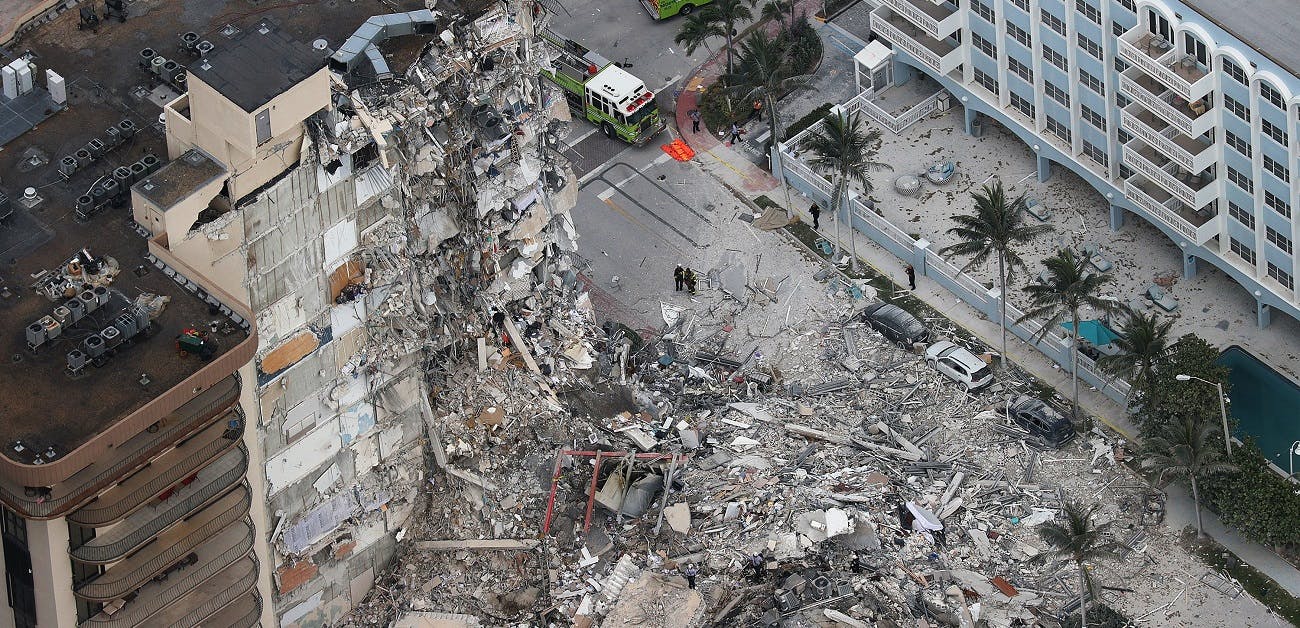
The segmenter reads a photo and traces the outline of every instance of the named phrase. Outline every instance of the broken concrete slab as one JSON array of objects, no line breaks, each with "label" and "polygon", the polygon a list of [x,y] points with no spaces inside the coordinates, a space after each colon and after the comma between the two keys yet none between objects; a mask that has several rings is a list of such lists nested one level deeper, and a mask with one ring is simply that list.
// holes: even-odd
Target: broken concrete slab
[{"label": "broken concrete slab", "polygon": [[689,531],[691,523],[691,516],[689,504],[685,502],[680,502],[664,508],[664,517],[670,528],[679,533],[685,534]]}]

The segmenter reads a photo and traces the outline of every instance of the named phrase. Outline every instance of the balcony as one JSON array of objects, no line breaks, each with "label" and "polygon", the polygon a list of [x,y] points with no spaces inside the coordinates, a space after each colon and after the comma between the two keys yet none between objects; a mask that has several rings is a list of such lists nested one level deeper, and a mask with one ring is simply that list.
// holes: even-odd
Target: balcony
[{"label": "balcony", "polygon": [[203,543],[247,516],[251,500],[248,491],[233,491],[182,523],[167,530],[142,549],[119,562],[93,580],[82,584],[74,590],[74,595],[83,600],[98,602],[108,602],[122,598],[181,560]]},{"label": "balcony", "polygon": [[221,415],[239,411],[232,409],[239,400],[240,381],[237,375],[232,375],[207,389],[158,422],[156,430],[143,429],[103,455],[92,464],[77,472],[62,482],[50,487],[50,495],[42,500],[36,491],[6,483],[0,483],[0,499],[24,516],[35,518],[48,518],[58,516],[93,498],[96,494],[125,476],[147,464],[149,460],[170,448],[177,442],[216,422],[224,425],[227,419]]},{"label": "balcony", "polygon": [[1125,130],[1161,152],[1185,169],[1195,173],[1199,173],[1214,164],[1218,158],[1212,142],[1203,137],[1193,138],[1185,135],[1161,118],[1151,113],[1137,103],[1133,103],[1124,109],[1121,118],[1121,126]]},{"label": "balcony", "polygon": [[1133,66],[1121,74],[1120,91],[1129,98],[1142,104],[1145,108],[1159,116],[1185,135],[1195,138],[1203,135],[1215,126],[1215,116],[1210,113],[1216,105],[1213,96],[1209,95],[1190,104],[1180,96]]},{"label": "balcony", "polygon": [[932,39],[941,40],[948,38],[962,26],[961,16],[953,5],[944,3],[939,5],[929,0],[881,0],[881,4],[893,10],[895,14],[903,17],[922,30]]},{"label": "balcony", "polygon": [[241,445],[223,456],[213,464],[199,472],[197,479],[160,502],[145,507],[132,514],[104,534],[70,551],[71,558],[83,563],[104,564],[115,562],[152,540],[161,532],[220,498],[244,478],[248,463],[246,450]]},{"label": "balcony", "polygon": [[1181,202],[1193,208],[1203,208],[1217,198],[1219,186],[1215,184],[1216,177],[1213,169],[1208,169],[1198,174],[1194,174],[1182,168],[1158,151],[1135,138],[1123,147],[1123,162],[1131,168],[1143,175],[1152,182],[1163,187]]},{"label": "balcony", "polygon": [[[255,556],[249,556],[247,560],[242,560],[218,573],[183,598],[153,617],[150,621],[162,626],[191,627],[201,625],[225,628],[234,625],[249,613],[251,607],[256,608],[260,615],[260,605],[253,590],[257,581],[257,562]],[[232,606],[238,611],[242,611],[233,624],[223,622],[218,613]]]},{"label": "balcony", "polygon": [[214,422],[201,432],[181,442],[173,449],[100,495],[97,499],[69,515],[69,520],[80,525],[90,527],[102,527],[122,519],[162,493],[172,489],[222,454],[237,445],[242,434],[243,420],[235,407],[220,420]]},{"label": "balcony", "polygon": [[871,13],[871,29],[882,38],[939,74],[947,74],[959,67],[963,58],[959,48],[953,41],[936,39],[927,34],[920,28],[887,7],[881,7]]},{"label": "balcony", "polygon": [[1175,47],[1161,37],[1153,34],[1138,25],[1124,34],[1119,40],[1118,50],[1120,57],[1171,89],[1188,102],[1204,98],[1213,89],[1213,80],[1206,68],[1193,57],[1178,52]]},{"label": "balcony", "polygon": [[[194,551],[195,562],[171,574],[164,579],[152,581],[122,600],[105,606],[103,610],[85,622],[80,626],[95,628],[195,625],[221,608],[210,607],[207,603],[231,588],[247,586],[240,594],[247,591],[256,582],[257,564],[251,558],[245,559],[253,549],[253,529],[251,523],[243,522],[229,527]],[[194,620],[190,615],[207,608],[206,614]],[[193,623],[181,624],[182,619],[189,619]]]},{"label": "balcony", "polygon": [[1221,218],[1211,209],[1200,211],[1192,210],[1161,188],[1139,175],[1135,175],[1125,182],[1125,195],[1147,212],[1151,221],[1163,223],[1179,234],[1193,241],[1198,245],[1203,245],[1218,235],[1221,230]]},{"label": "balcony", "polygon": [[253,591],[237,599],[210,617],[203,625],[207,627],[218,628],[252,628],[258,625],[261,617],[262,607],[261,601],[257,593]]}]

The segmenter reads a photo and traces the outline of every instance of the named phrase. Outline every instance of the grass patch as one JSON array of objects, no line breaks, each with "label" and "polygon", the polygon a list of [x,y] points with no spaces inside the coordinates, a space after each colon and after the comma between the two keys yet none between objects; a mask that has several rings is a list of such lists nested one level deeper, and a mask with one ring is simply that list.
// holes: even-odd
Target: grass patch
[{"label": "grass patch", "polygon": [[1240,582],[1246,592],[1294,625],[1300,625],[1300,600],[1293,596],[1288,591],[1266,575],[1240,560],[1236,555],[1211,539],[1197,539],[1194,531],[1184,531],[1183,545],[1213,569],[1226,573]]}]

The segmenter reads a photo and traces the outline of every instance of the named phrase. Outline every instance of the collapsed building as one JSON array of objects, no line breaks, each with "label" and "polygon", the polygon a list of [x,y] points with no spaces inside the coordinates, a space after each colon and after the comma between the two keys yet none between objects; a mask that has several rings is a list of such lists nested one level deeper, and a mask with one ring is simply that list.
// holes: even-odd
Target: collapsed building
[{"label": "collapsed building", "polygon": [[[567,113],[564,99],[546,93],[537,74],[548,58],[537,42],[534,3],[510,0],[466,16],[420,10],[373,17],[339,47],[297,40],[270,17],[225,32],[168,82],[185,90],[163,107],[167,159],[158,159],[95,186],[96,210],[76,214],[85,222],[129,199],[132,230],[121,246],[87,247],[44,274],[37,291],[125,314],[109,349],[81,359],[83,332],[57,333],[76,322],[60,309],[31,351],[34,377],[45,367],[80,377],[122,389],[121,378],[139,378],[143,392],[104,407],[102,417],[60,440],[27,426],[45,411],[33,404],[29,421],[15,421],[9,508],[25,526],[21,554],[31,562],[21,625],[318,625],[334,622],[364,596],[405,535],[428,481],[424,448],[431,393],[450,362],[478,359],[508,335],[521,344],[524,332],[492,313],[540,309],[548,293],[575,285],[563,256],[577,238],[568,217],[577,182],[553,148]],[[174,367],[173,345],[190,372]],[[538,374],[554,366],[528,360]]]}]

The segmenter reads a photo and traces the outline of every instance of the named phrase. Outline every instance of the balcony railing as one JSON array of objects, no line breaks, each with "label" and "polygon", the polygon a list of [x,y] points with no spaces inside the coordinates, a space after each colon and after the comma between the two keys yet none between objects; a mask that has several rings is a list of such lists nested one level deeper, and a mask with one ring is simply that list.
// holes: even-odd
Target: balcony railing
[{"label": "balcony railing", "polygon": [[1120,37],[1118,50],[1120,57],[1171,89],[1189,102],[1204,98],[1213,88],[1213,80],[1208,71],[1191,56],[1178,52],[1174,46],[1162,38],[1147,31],[1140,24]]},{"label": "balcony railing", "polygon": [[1121,117],[1121,127],[1162,153],[1187,170],[1198,173],[1214,164],[1218,158],[1213,145],[1184,135],[1159,117],[1146,110],[1139,104],[1133,103],[1123,110]]},{"label": "balcony railing", "polygon": [[[249,522],[237,523],[230,534],[215,538],[198,551],[201,555],[198,564],[186,568],[164,581],[151,583],[142,587],[135,598],[112,614],[102,611],[81,625],[99,628],[134,627],[144,625],[172,626],[177,624],[164,621],[153,621],[154,616],[174,604],[183,604],[187,601],[197,606],[206,600],[195,600],[187,595],[197,587],[233,565],[252,551],[253,541],[253,527]],[[245,570],[255,572],[255,567],[251,561],[245,561],[247,565]],[[232,578],[245,579],[246,575],[242,573],[233,573]],[[195,607],[182,608],[187,612]]]},{"label": "balcony railing", "polygon": [[[177,614],[170,608],[154,618],[161,625],[184,627],[197,626],[201,624],[213,626],[238,626],[252,609],[260,613],[260,605],[254,591],[251,599],[244,596],[252,591],[257,581],[257,561],[255,556],[250,556],[247,560],[241,561],[227,568],[225,572],[217,575],[214,580],[228,581],[230,584],[175,622],[170,622],[168,615]],[[223,623],[225,619],[215,616],[228,607],[243,611],[233,623]],[[186,605],[183,599],[177,606],[176,610],[183,610]]]},{"label": "balcony railing", "polygon": [[882,0],[881,4],[890,8],[897,14],[905,18],[922,30],[930,37],[936,40],[941,40],[950,36],[961,27],[961,15],[953,6],[945,4],[936,4],[928,0]]},{"label": "balcony railing", "polygon": [[[225,452],[237,445],[243,432],[243,420],[236,408],[225,416],[229,420],[218,420],[201,432],[191,437],[161,458],[68,516],[69,521],[88,527],[102,527],[127,516],[156,496],[181,482]],[[232,420],[238,427],[229,427]]]},{"label": "balcony railing", "polygon": [[247,516],[251,502],[249,491],[237,491],[228,494],[194,517],[193,525],[181,525],[167,531],[146,548],[115,564],[106,572],[75,589],[74,593],[78,598],[89,601],[108,602],[123,597],[180,560],[199,546],[232,524]]},{"label": "balcony railing", "polygon": [[947,74],[955,69],[961,64],[962,56],[959,48],[949,41],[936,39],[928,35],[915,25],[896,14],[889,7],[881,7],[872,12],[871,17],[872,30],[881,37],[939,74]]},{"label": "balcony railing", "polygon": [[[1218,235],[1222,227],[1221,218],[1217,215],[1198,214],[1186,208],[1175,198],[1149,183],[1141,177],[1135,176],[1125,182],[1125,195],[1148,213],[1151,219],[1163,223],[1179,234],[1193,241],[1198,245],[1203,245]],[[1194,222],[1183,215],[1186,211],[1199,222]]]},{"label": "balcony railing", "polygon": [[238,598],[210,617],[203,625],[215,628],[252,628],[259,625],[262,609],[261,599],[256,590],[254,590]]},{"label": "balcony railing", "polygon": [[[1142,144],[1140,139],[1134,139],[1124,146],[1123,160],[1125,164],[1142,174],[1148,179],[1164,188],[1185,205],[1198,209],[1204,207],[1217,197],[1218,187],[1214,184],[1213,170],[1207,170],[1199,174],[1193,174],[1181,169],[1171,161],[1160,157],[1156,151]],[[1157,163],[1162,160],[1168,163]]]},{"label": "balcony railing", "polygon": [[[144,425],[133,437],[125,437],[118,447],[105,453],[91,465],[52,487],[50,496],[42,501],[37,495],[12,484],[0,483],[0,499],[25,517],[40,519],[57,517],[93,498],[96,494],[142,466],[178,441],[191,435],[211,424],[222,413],[229,412],[238,401],[240,386],[239,374],[234,374],[200,393],[160,422],[160,428],[151,434]],[[242,418],[242,413],[236,408],[232,411]]]},{"label": "balcony railing", "polygon": [[1120,89],[1122,93],[1162,118],[1189,137],[1200,137],[1215,126],[1215,116],[1211,114],[1211,109],[1215,106],[1213,97],[1203,98],[1194,106],[1159,83],[1134,68],[1130,68],[1121,74]]},{"label": "balcony railing", "polygon": [[242,480],[247,470],[247,452],[241,444],[204,471],[199,479],[192,483],[174,503],[170,501],[135,513],[104,535],[70,551],[72,558],[82,563],[103,564],[114,562],[147,542],[172,525],[218,499]]},{"label": "balcony railing", "polygon": [[924,99],[904,112],[900,116],[896,117],[875,104],[866,93],[860,94],[841,106],[849,112],[861,112],[873,121],[894,133],[898,134],[913,124],[939,109],[940,101],[946,91],[941,89],[938,92]]}]

